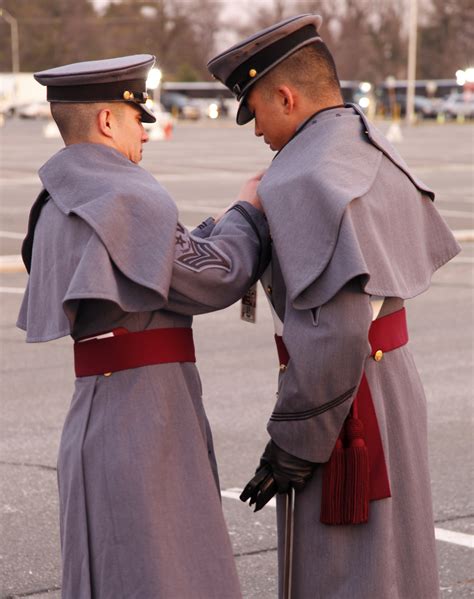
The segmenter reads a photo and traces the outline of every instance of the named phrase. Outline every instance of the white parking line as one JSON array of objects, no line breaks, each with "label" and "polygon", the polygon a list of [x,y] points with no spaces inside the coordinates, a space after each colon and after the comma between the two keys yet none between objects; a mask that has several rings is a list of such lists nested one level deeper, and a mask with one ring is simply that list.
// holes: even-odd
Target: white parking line
[{"label": "white parking line", "polygon": [[456,240],[460,242],[470,242],[474,241],[474,229],[465,229],[459,230],[453,230],[452,232]]},{"label": "white parking line", "polygon": [[474,257],[470,256],[456,256],[449,262],[452,263],[452,262],[459,263],[467,263],[471,264],[474,263]]},{"label": "white parking line", "polygon": [[0,257],[0,273],[15,273],[26,272],[25,267],[23,263],[21,255],[4,255]]},{"label": "white parking line", "polygon": [[26,176],[0,177],[0,186],[11,185],[15,186],[18,185],[33,185],[40,186],[41,184],[38,176],[34,175]]},{"label": "white parking line", "polygon": [[0,293],[13,294],[21,294],[21,295],[25,292],[25,288],[9,287],[0,287]]},{"label": "white parking line", "polygon": [[437,540],[446,542],[474,549],[474,535],[470,534],[457,532],[449,530],[439,528],[435,528],[435,536]]},{"label": "white parking line", "polygon": [[[439,528],[435,528],[435,536],[436,540],[470,548],[474,548],[474,535]],[[238,500],[242,490],[238,488],[230,488],[225,490],[221,490],[221,497]],[[276,507],[275,497],[269,501],[267,505],[271,507]]]},{"label": "white parking line", "polygon": [[449,163],[447,164],[423,165],[413,167],[413,170],[419,173],[425,172],[466,172],[470,173],[472,169],[472,165],[467,163]]},{"label": "white parking line", "polygon": [[151,173],[160,183],[172,182],[197,181],[210,182],[218,180],[224,180],[235,179],[245,181],[245,179],[249,177],[247,171],[238,171],[205,169],[207,170],[198,170],[189,172],[175,173]]},{"label": "white parking line", "polygon": [[[234,488],[229,488],[231,489],[221,490],[221,496],[227,498],[237,500],[239,500],[242,489]],[[273,498],[268,502],[267,506],[268,505],[271,507],[276,507],[276,502],[275,498]]]},{"label": "white parking line", "polygon": [[439,209],[438,212],[443,216],[449,216],[467,218],[474,218],[474,212],[452,210],[446,209]]},{"label": "white parking line", "polygon": [[25,233],[20,233],[5,231],[0,231],[0,238],[13,239],[23,240],[25,236]]}]

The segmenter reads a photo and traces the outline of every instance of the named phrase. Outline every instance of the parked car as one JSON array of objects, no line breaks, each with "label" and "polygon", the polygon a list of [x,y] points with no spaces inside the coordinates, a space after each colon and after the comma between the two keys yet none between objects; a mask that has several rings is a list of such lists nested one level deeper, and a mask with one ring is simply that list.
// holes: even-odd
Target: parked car
[{"label": "parked car", "polygon": [[430,98],[423,96],[414,96],[414,105],[415,113],[425,118],[436,118],[441,110],[442,100],[441,98]]},{"label": "parked car", "polygon": [[16,112],[20,118],[28,119],[41,118],[51,118],[50,106],[49,102],[45,101],[41,102],[35,102],[23,105],[17,107]]},{"label": "parked car", "polygon": [[171,113],[165,110],[161,104],[149,99],[147,102],[147,106],[151,108],[156,118],[156,123],[143,123],[144,128],[146,129],[149,135],[150,139],[169,139],[172,134],[175,120]]},{"label": "parked car", "polygon": [[4,117],[11,117],[14,115],[15,111],[14,104],[13,106],[12,102],[4,98],[0,97],[0,114]]},{"label": "parked car", "polygon": [[[442,101],[440,98],[429,98],[424,96],[414,95],[414,108],[415,114],[422,118],[436,118],[441,109]],[[407,99],[405,94],[397,93],[394,99],[395,103],[398,107],[399,115],[403,117],[406,115],[406,109]],[[390,96],[386,95],[380,102],[378,109],[382,108],[384,115],[391,115],[392,108],[391,103]]]},{"label": "parked car", "polygon": [[470,118],[474,118],[474,94],[454,93],[447,97],[441,105],[440,112],[448,118],[455,118],[459,117]]},{"label": "parked car", "polygon": [[194,120],[201,118],[202,114],[201,109],[197,103],[183,94],[176,92],[162,92],[160,99],[161,103],[167,111],[168,111],[174,116],[178,118]]},{"label": "parked car", "polygon": [[235,100],[233,98],[228,100],[227,99],[215,97],[216,98],[207,97],[205,98],[193,98],[193,102],[199,107],[202,116],[213,120],[215,119],[228,117],[229,113],[229,102],[234,104]]}]

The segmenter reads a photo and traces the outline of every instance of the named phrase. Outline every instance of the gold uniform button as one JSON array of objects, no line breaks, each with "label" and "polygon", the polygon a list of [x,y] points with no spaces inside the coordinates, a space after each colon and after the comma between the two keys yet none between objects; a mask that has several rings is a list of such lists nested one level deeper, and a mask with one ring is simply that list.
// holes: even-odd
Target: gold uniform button
[{"label": "gold uniform button", "polygon": [[252,79],[253,78],[257,75],[257,71],[253,68],[249,70],[249,75]]},{"label": "gold uniform button", "polygon": [[272,288],[271,286],[267,286],[267,288],[266,289],[268,294],[271,295],[272,293]]},{"label": "gold uniform button", "polygon": [[383,356],[383,351],[379,349],[374,354],[374,360],[378,362],[381,361],[381,360]]},{"label": "gold uniform button", "polygon": [[112,374],[112,372],[106,372],[108,373],[104,373],[103,376],[106,377],[110,377]]},{"label": "gold uniform button", "polygon": [[285,372],[287,368],[288,367],[284,364],[280,364],[280,368],[279,366],[280,372]]}]

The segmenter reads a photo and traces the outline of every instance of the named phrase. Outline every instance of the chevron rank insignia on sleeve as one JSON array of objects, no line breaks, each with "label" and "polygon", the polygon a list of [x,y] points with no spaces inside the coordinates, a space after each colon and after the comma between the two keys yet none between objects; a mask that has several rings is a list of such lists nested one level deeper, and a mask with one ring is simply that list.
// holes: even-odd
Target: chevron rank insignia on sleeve
[{"label": "chevron rank insignia on sleeve", "polygon": [[191,237],[184,227],[178,223],[176,237],[175,261],[184,267],[195,272],[200,272],[209,268],[220,268],[229,272],[232,268],[228,258],[210,243],[209,241]]}]

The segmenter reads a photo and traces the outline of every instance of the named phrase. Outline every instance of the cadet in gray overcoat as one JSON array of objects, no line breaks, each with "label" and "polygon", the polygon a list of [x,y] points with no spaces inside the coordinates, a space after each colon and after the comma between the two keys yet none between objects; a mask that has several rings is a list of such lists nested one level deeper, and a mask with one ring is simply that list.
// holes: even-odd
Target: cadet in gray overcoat
[{"label": "cadet in gray overcoat", "polygon": [[[43,342],[71,335],[74,341],[75,390],[62,433],[58,462],[62,559],[62,598],[71,599],[238,599],[241,595],[232,551],[221,508],[218,478],[211,433],[202,402],[191,328],[192,314],[213,311],[237,301],[261,272],[269,239],[265,217],[247,201],[239,201],[215,225],[208,221],[191,234],[179,223],[175,202],[152,176],[137,165],[147,136],[141,122],[156,120],[146,105],[146,76],[155,59],[150,55],[140,55],[64,66],[36,74],[36,79],[46,86],[53,113],[66,145],[38,171],[44,189],[33,206],[22,254],[30,276],[17,323],[26,333],[28,342]],[[255,194],[255,181],[244,187],[240,199],[251,201]]]},{"label": "cadet in gray overcoat", "polygon": [[257,189],[269,223],[273,243],[272,262],[262,279],[273,312],[280,365],[277,400],[267,428],[271,438],[262,456],[257,472],[241,496],[259,509],[277,492],[277,503],[280,592],[282,597],[284,535],[284,493],[295,487],[292,599],[433,599],[439,592],[428,461],[426,398],[409,348],[404,302],[428,289],[432,273],[456,255],[460,248],[433,205],[434,193],[412,174],[396,151],[355,105],[344,104],[334,62],[318,31],[322,18],[311,14],[299,15],[253,35],[211,60],[208,66],[211,73],[233,91],[240,102],[236,123],[243,124],[255,119],[255,131],[277,154]]}]

